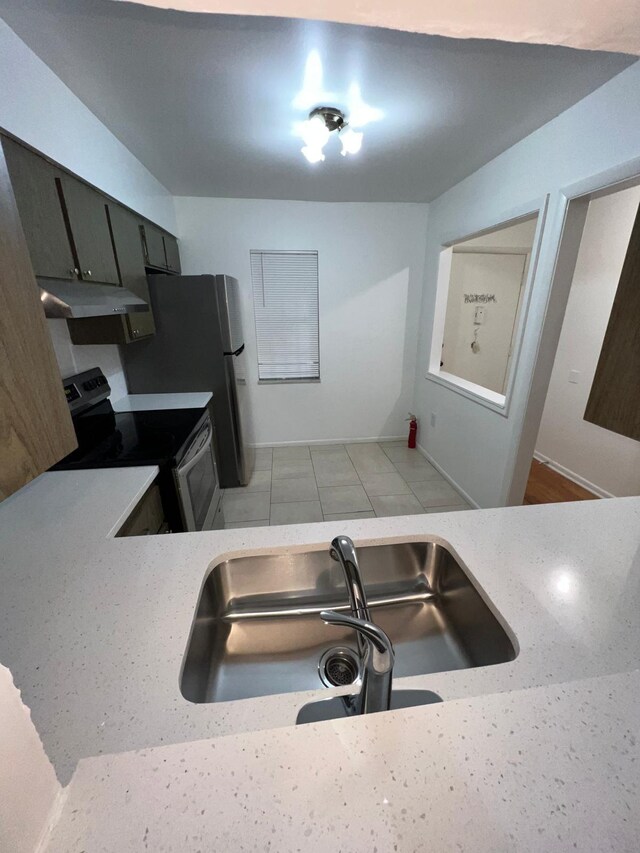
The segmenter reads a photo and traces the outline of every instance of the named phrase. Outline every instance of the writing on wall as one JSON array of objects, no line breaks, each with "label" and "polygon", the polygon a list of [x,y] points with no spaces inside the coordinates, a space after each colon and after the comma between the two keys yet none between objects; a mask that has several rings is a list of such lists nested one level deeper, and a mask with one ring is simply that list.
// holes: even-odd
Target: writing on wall
[{"label": "writing on wall", "polygon": [[495,294],[464,294],[464,303],[497,303],[497,299]]}]

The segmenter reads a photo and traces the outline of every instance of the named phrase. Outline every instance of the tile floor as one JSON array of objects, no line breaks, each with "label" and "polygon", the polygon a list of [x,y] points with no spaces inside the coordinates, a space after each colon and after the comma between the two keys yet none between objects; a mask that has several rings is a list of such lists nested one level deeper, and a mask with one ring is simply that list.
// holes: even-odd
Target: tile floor
[{"label": "tile floor", "polygon": [[257,449],[254,475],[247,487],[225,490],[223,500],[226,529],[235,528],[334,520],[340,520],[460,510],[470,508],[460,495],[418,451],[408,449],[405,442],[389,442],[334,445],[289,446]]}]

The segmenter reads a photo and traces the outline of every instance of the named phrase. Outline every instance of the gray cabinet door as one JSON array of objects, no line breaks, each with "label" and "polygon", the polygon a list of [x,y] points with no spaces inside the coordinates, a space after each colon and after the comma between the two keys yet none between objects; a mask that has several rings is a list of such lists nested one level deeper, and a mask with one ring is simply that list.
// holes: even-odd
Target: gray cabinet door
[{"label": "gray cabinet door", "polygon": [[2,143],[14,193],[33,268],[36,276],[69,279],[76,278],[74,261],[55,179],[63,174],[46,160],[16,142],[4,137]]},{"label": "gray cabinet door", "polygon": [[180,257],[177,239],[168,233],[163,235],[167,266],[169,270],[176,273],[180,273],[181,271]]},{"label": "gray cabinet door", "polygon": [[145,222],[142,228],[144,252],[147,265],[163,269],[167,268],[163,235],[160,229],[150,223]]},{"label": "gray cabinet door", "polygon": [[[140,230],[140,220],[128,210],[114,203],[108,203],[108,210],[121,285],[149,303],[149,296]],[[131,340],[136,340],[154,333],[155,327],[152,312],[150,310],[145,312],[135,312],[121,318],[126,322]]]},{"label": "gray cabinet door", "polygon": [[119,280],[106,210],[106,200],[101,194],[82,182],[66,174],[62,174],[59,180],[71,233],[71,237],[82,279],[91,282],[114,284],[119,284]]}]

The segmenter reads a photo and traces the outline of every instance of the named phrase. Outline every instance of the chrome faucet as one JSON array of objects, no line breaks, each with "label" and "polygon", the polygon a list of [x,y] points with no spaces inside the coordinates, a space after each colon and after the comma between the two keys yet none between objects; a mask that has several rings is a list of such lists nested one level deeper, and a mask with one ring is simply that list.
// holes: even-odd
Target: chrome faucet
[{"label": "chrome faucet", "polygon": [[357,633],[358,648],[363,672],[361,691],[356,700],[356,713],[369,713],[388,710],[390,703],[394,654],[392,643],[384,631],[373,623],[368,605],[353,541],[348,536],[337,536],[331,543],[330,554],[333,559],[341,564],[344,573],[351,609],[351,616],[331,611],[322,611],[320,616],[328,624],[353,628]]},{"label": "chrome faucet", "polygon": [[[331,558],[341,564],[344,574],[351,608],[352,616],[361,620],[371,623],[372,621],[361,576],[355,547],[353,541],[348,536],[338,536],[331,542],[330,551]],[[366,653],[366,642],[358,631],[358,649],[362,662]]]},{"label": "chrome faucet", "polygon": [[387,634],[378,626],[367,620],[333,611],[322,611],[319,616],[328,624],[344,627],[350,627],[357,631],[358,639],[362,638],[366,648],[363,660],[363,673],[361,690],[355,700],[355,707],[353,713],[359,714],[374,713],[389,710],[391,699],[392,679],[394,660],[393,646]]}]

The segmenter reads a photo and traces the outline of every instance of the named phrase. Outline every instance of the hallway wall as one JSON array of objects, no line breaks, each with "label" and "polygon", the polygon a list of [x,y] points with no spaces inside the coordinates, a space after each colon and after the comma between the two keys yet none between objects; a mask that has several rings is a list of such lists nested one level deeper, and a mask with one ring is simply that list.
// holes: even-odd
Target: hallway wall
[{"label": "hallway wall", "polygon": [[562,473],[600,495],[627,496],[640,494],[640,442],[599,427],[583,419],[584,413],[633,225],[640,203],[640,186],[595,199],[590,203],[544,410],[536,447],[537,457],[549,461]]}]

